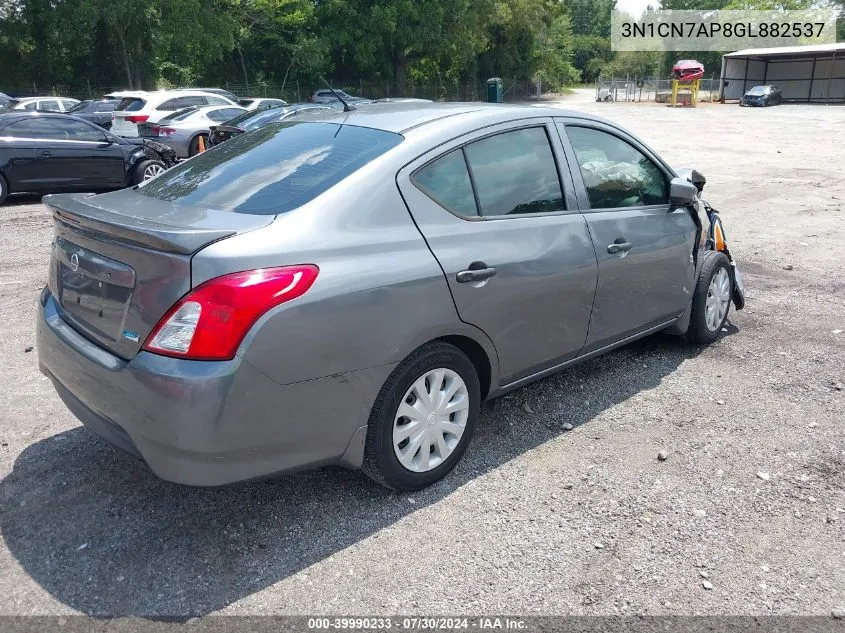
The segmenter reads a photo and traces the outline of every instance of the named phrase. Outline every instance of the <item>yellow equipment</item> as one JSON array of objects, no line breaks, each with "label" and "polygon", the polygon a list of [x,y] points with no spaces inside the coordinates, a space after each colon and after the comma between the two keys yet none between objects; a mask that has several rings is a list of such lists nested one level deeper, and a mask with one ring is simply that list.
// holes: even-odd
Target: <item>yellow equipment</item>
[{"label": "yellow equipment", "polygon": [[673,79],[672,84],[671,102],[670,103],[671,106],[676,106],[679,89],[682,87],[688,88],[690,92],[690,106],[695,107],[698,101],[698,96],[700,84],[700,79],[690,80],[692,81],[685,80]]}]

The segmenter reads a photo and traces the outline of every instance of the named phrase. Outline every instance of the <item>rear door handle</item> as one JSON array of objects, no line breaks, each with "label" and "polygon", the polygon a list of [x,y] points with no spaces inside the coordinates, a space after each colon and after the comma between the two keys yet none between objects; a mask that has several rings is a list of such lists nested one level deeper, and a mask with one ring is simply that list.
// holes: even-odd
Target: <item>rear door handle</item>
[{"label": "rear door handle", "polygon": [[43,150],[39,152],[39,155],[43,157],[47,157],[52,156],[52,152],[47,150]]},{"label": "rear door handle", "polygon": [[616,254],[629,251],[633,245],[631,242],[615,242],[607,246],[607,252],[611,254]]},{"label": "rear door handle", "polygon": [[492,267],[488,267],[482,262],[473,262],[470,266],[468,270],[464,270],[457,273],[456,280],[459,283],[467,283],[484,281],[496,275],[497,273],[496,269]]}]

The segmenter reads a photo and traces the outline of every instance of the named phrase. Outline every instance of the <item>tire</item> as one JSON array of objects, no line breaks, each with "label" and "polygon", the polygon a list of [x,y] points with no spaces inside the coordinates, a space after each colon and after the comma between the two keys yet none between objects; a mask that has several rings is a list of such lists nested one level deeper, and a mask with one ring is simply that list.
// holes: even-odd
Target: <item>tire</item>
[{"label": "tire", "polygon": [[188,156],[190,157],[194,156],[199,153],[199,140],[201,136],[204,141],[205,146],[206,150],[209,146],[208,135],[200,134],[191,140],[189,145]]},{"label": "tire", "polygon": [[[690,325],[687,334],[687,339],[697,344],[710,344],[718,338],[729,313],[733,287],[733,280],[730,263],[726,255],[717,251],[705,251],[704,259],[692,302]],[[714,317],[713,309],[717,309]],[[724,285],[726,281],[726,291]]]},{"label": "tire", "polygon": [[[443,478],[460,460],[469,443],[479,416],[480,400],[480,385],[477,371],[468,357],[458,348],[442,342],[433,342],[420,347],[397,366],[389,376],[376,399],[369,420],[362,469],[369,477],[384,486],[399,491],[412,491],[421,489]],[[432,380],[442,380],[438,391],[451,390],[455,393],[446,404],[455,408],[451,413],[438,406],[429,408],[424,400],[417,397],[417,386],[435,389]],[[415,423],[408,417],[400,416],[400,405],[407,410],[420,411],[420,417]],[[394,428],[400,436],[407,432],[407,437],[394,444]],[[411,466],[403,465],[397,453],[404,450],[405,462]],[[427,412],[434,410],[433,414],[423,417]],[[460,433],[458,438],[453,429]]]},{"label": "tire", "polygon": [[8,192],[8,186],[4,177],[0,174],[0,206],[4,203],[6,196]]},{"label": "tire", "polygon": [[159,170],[160,173],[167,169],[163,162],[158,160],[145,159],[136,165],[133,174],[132,184],[136,185],[140,184],[154,175],[152,172]]}]

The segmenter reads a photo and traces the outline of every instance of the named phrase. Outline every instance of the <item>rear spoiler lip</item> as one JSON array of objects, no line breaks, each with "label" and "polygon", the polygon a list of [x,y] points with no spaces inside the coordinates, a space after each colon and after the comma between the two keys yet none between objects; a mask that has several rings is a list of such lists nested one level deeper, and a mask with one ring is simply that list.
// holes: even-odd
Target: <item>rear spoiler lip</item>
[{"label": "rear spoiler lip", "polygon": [[210,126],[210,130],[212,133],[217,131],[226,132],[235,132],[242,133],[244,130],[235,126],[219,125],[214,126]]},{"label": "rear spoiler lip", "polygon": [[86,198],[95,194],[54,194],[45,196],[42,201],[52,212],[55,221],[73,227],[80,227],[88,231],[101,234],[108,237],[116,237],[124,242],[150,249],[166,252],[184,254],[192,254],[212,242],[237,234],[237,229],[191,228],[179,227],[128,216],[110,211],[86,202]]}]

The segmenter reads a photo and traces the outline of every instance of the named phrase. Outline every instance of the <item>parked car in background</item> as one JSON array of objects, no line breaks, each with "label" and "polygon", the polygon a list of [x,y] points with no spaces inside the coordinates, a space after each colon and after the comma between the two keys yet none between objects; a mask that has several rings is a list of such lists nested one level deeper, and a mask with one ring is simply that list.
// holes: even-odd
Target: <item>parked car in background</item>
[{"label": "parked car in background", "polygon": [[548,108],[475,104],[375,104],[355,111],[321,113],[323,120],[278,121],[182,163],[136,188],[95,196],[48,196],[43,201],[53,212],[56,236],[36,319],[38,363],[70,410],[90,429],[118,447],[144,459],[158,476],[181,484],[215,486],[328,463],[360,468],[377,482],[398,490],[418,490],[445,476],[463,456],[478,420],[481,402],[662,329],[704,345],[718,339],[733,300],[738,310],[744,304],[741,279],[722,237],[712,241],[715,220],[698,195],[704,178],[679,176],[657,153],[620,127],[579,112]]},{"label": "parked car in background", "polygon": [[122,188],[139,183],[164,172],[166,164],[161,155],[149,147],[140,139],[132,141],[116,137],[89,121],[68,114],[14,111],[0,115],[0,204],[11,193],[44,193],[68,191],[99,191]]},{"label": "parked car in background", "polygon": [[239,102],[239,97],[227,90],[219,88],[180,88],[175,90],[195,92],[201,92],[215,94],[223,97],[234,103]]},{"label": "parked car in background", "polygon": [[214,94],[204,92],[183,90],[162,90],[164,91],[134,93],[126,96],[121,100],[113,112],[112,123],[112,130],[115,134],[126,137],[138,136],[138,123],[156,123],[162,118],[173,112],[192,106],[204,106],[209,105],[238,107],[236,103],[224,97]]},{"label": "parked car in background", "polygon": [[112,113],[119,102],[114,99],[102,99],[98,100],[86,100],[81,102],[69,110],[68,113],[96,124],[105,129],[110,129],[112,122]]},{"label": "parked car in background", "polygon": [[207,145],[211,125],[229,120],[247,111],[243,108],[238,106],[193,106],[175,112],[162,118],[156,123],[142,123],[138,125],[139,135],[145,138],[152,138],[172,148],[181,159],[196,155],[200,150],[200,139]]},{"label": "parked car in background", "polygon": [[132,96],[140,94],[146,94],[146,91],[140,90],[128,90],[126,91],[117,91],[108,93],[103,96],[103,99],[116,100],[120,100],[128,96]]},{"label": "parked car in background", "polygon": [[323,111],[324,112],[332,112],[335,108],[328,104],[323,105],[307,103],[303,104],[291,104],[278,108],[273,108],[266,110],[248,111],[219,125],[212,125],[210,128],[209,145],[216,145],[241,134],[262,127],[271,123],[282,121],[303,114]]},{"label": "parked car in background", "polygon": [[744,94],[740,101],[740,106],[771,106],[780,104],[782,101],[782,94],[780,89],[773,85],[754,86]]},{"label": "parked car in background", "polygon": [[2,106],[12,100],[12,97],[4,93],[0,92],[0,106]]},{"label": "parked car in background", "polygon": [[262,110],[280,107],[288,105],[288,103],[282,99],[270,98],[245,98],[237,100],[239,105],[250,110]]},{"label": "parked car in background", "polygon": [[28,97],[13,99],[6,103],[1,111],[23,110],[28,111],[42,111],[63,112],[68,111],[78,104],[79,100],[71,98],[61,97],[46,97]]},{"label": "parked car in background", "polygon": [[313,103],[328,103],[339,100],[338,99],[337,95],[349,103],[364,100],[360,97],[355,97],[339,89],[335,89],[334,91],[327,89],[321,89],[316,91],[309,97],[309,101]]}]

